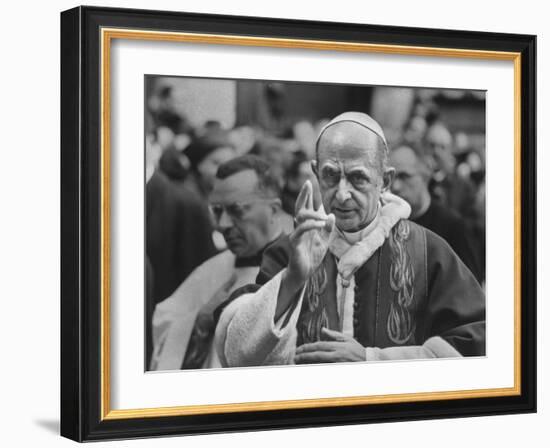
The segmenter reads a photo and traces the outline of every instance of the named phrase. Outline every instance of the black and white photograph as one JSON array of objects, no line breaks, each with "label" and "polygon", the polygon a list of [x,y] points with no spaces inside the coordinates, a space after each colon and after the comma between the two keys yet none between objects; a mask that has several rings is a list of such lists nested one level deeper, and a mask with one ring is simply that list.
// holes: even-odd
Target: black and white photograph
[{"label": "black and white photograph", "polygon": [[145,238],[145,371],[154,371],[363,362],[486,357],[486,265],[485,261],[486,91],[479,90],[292,82],[288,81],[181,77],[153,74],[144,76]]}]

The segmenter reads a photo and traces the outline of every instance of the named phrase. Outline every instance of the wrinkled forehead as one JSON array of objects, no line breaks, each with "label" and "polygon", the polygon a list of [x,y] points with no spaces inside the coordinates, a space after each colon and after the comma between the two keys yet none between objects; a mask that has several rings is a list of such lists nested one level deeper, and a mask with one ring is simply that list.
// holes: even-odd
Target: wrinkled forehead
[{"label": "wrinkled forehead", "polygon": [[329,161],[347,164],[358,164],[378,168],[380,155],[379,152],[382,147],[380,137],[370,130],[358,124],[351,122],[341,122],[333,125],[326,129],[320,137],[317,146],[317,159],[320,166]]},{"label": "wrinkled forehead", "polygon": [[238,172],[229,176],[224,179],[215,179],[212,193],[210,195],[210,202],[218,204],[226,204],[254,199],[260,196],[260,192],[258,188],[258,177],[254,170],[250,169]]}]

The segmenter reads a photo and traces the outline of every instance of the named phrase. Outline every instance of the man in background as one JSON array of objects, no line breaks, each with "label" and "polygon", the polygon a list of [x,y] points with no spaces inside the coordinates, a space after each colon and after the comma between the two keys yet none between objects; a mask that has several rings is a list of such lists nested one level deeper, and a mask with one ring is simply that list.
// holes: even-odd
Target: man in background
[{"label": "man in background", "polygon": [[428,188],[431,172],[424,162],[420,159],[413,149],[407,146],[402,146],[390,152],[390,163],[396,169],[392,188],[393,192],[407,201],[411,207],[410,220],[424,226],[445,239],[481,284],[485,278],[481,266],[481,251],[476,248],[473,236],[465,221],[452,209],[442,204],[432,200]]},{"label": "man in background", "polygon": [[200,131],[200,135],[193,139],[184,152],[191,164],[191,171],[186,179],[185,184],[200,200],[207,202],[209,193],[211,192],[219,166],[235,157],[236,153],[228,131],[222,129],[218,122],[209,122],[204,129]]},{"label": "man in background", "polygon": [[219,167],[210,197],[210,205],[216,229],[223,235],[228,249],[203,263],[184,281],[172,295],[157,306],[153,318],[154,351],[150,370],[168,370],[184,368],[221,367],[211,344],[216,324],[214,312],[229,296],[234,289],[254,281],[258,273],[262,255],[265,248],[283,234],[285,219],[281,207],[279,180],[271,173],[269,164],[258,156],[246,155],[229,161]]},{"label": "man in background", "polygon": [[430,189],[433,199],[457,212],[464,220],[473,220],[476,216],[476,212],[474,207],[475,197],[475,190],[471,184],[456,174],[456,161],[453,151],[453,139],[452,135],[446,126],[440,122],[434,122],[426,132],[424,150],[428,160],[432,160],[432,179],[430,185]]}]

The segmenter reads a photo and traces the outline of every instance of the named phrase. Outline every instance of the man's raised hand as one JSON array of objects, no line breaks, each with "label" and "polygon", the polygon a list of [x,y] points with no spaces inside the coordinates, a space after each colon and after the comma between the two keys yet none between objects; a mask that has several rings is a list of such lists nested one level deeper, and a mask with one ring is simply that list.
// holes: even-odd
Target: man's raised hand
[{"label": "man's raised hand", "polygon": [[296,286],[301,287],[320,265],[329,247],[330,237],[335,221],[334,214],[327,215],[321,207],[316,211],[313,205],[313,191],[311,182],[308,180],[304,184],[297,198],[295,210],[295,217],[296,227],[294,231],[290,236],[291,252],[287,272],[289,279],[296,283]]},{"label": "man's raised hand", "polygon": [[299,296],[299,292],[321,263],[328,249],[331,234],[335,221],[334,215],[326,215],[320,206],[316,211],[313,205],[313,194],[311,181],[307,180],[304,184],[297,198],[295,217],[296,228],[289,237],[291,248],[287,267],[282,276],[275,313],[275,323]]}]

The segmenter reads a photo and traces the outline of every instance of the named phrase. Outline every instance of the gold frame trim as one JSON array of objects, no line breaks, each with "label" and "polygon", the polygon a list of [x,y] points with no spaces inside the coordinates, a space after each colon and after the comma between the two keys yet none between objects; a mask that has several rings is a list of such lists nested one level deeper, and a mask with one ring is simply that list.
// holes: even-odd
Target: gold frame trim
[{"label": "gold frame trim", "polygon": [[[252,37],[248,36],[148,31],[132,29],[101,28],[101,193],[101,332],[101,399],[100,411],[102,420],[193,415],[253,411],[295,409],[421,401],[512,396],[521,394],[521,299],[521,60],[521,53],[460,49],[311,40]],[[514,67],[514,257],[515,286],[514,294],[514,387],[505,388],[364,396],[219,404],[114,410],[110,408],[110,280],[110,52],[112,39],[123,39],[180,42],[206,44],[305,49],[331,51],[362,52],[422,56],[500,60],[513,61]]]}]

